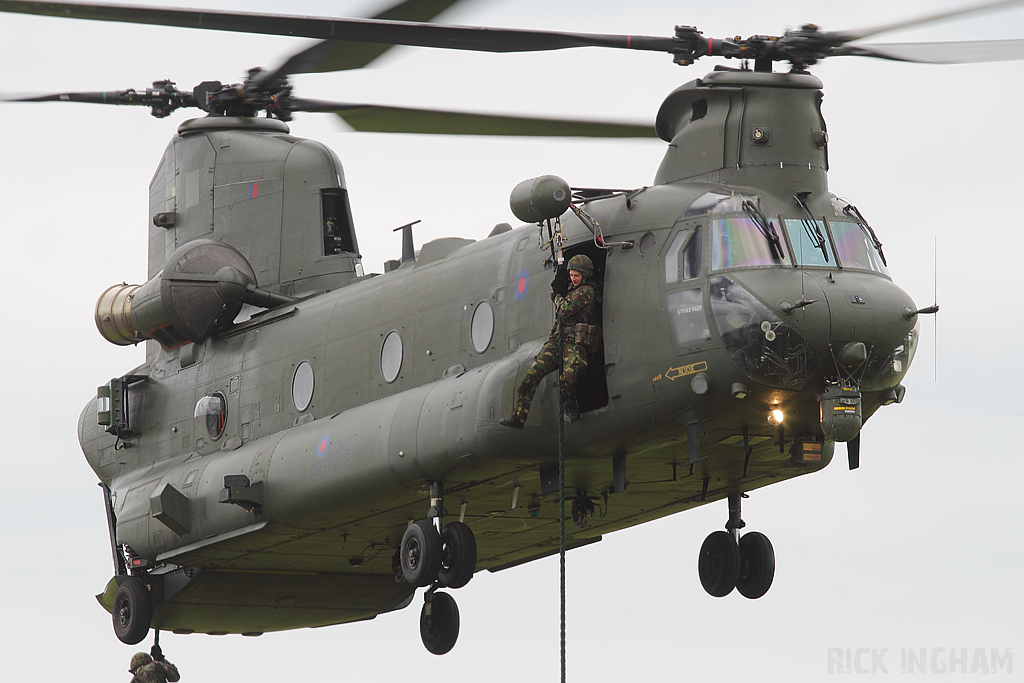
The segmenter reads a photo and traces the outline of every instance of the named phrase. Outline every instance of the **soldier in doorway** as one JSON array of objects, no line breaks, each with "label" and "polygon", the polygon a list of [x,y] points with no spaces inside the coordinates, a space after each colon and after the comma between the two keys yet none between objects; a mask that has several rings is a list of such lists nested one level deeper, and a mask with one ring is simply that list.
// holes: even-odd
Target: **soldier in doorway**
[{"label": "soldier in doorway", "polygon": [[591,281],[594,273],[593,261],[585,255],[575,255],[567,263],[569,286],[560,286],[557,276],[553,286],[552,296],[555,305],[556,319],[548,339],[536,357],[533,364],[518,387],[517,400],[511,415],[500,420],[501,425],[516,429],[523,429],[536,391],[543,377],[558,368],[558,331],[560,325],[563,331],[562,370],[560,378],[562,410],[566,420],[571,423],[579,419],[580,412],[576,398],[577,379],[587,367],[588,355],[587,347],[596,343],[597,331],[595,309],[597,293]]}]

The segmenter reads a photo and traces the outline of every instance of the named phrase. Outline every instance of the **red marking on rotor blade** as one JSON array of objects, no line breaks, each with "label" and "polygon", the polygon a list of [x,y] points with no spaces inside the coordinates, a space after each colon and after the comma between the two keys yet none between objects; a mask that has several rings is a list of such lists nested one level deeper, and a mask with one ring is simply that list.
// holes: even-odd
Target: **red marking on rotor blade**
[{"label": "red marking on rotor blade", "polygon": [[631,45],[631,36],[627,36],[627,47],[628,49]]},{"label": "red marking on rotor blade", "polygon": [[257,182],[252,182],[250,188],[250,198],[257,198],[258,193],[257,188]]},{"label": "red marking on rotor blade", "polygon": [[709,38],[708,41],[708,53],[706,53],[710,56],[712,54],[712,50],[713,38]]}]

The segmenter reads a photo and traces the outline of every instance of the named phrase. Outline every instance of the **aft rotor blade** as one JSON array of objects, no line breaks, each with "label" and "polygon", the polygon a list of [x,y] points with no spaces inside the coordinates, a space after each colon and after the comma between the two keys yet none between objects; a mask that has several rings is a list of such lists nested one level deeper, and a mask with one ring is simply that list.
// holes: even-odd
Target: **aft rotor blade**
[{"label": "aft rotor blade", "polygon": [[0,11],[16,13],[97,20],[310,38],[492,52],[529,52],[591,46],[670,52],[677,46],[674,38],[554,32],[531,30],[438,25],[411,22],[367,19],[338,19],[269,14],[163,8],[125,5],[85,4],[11,0],[0,0]]},{"label": "aft rotor blade", "polygon": [[355,130],[365,132],[465,135],[586,137],[631,138],[657,137],[653,125],[641,124],[524,117],[372,105],[342,103],[300,99],[292,99],[289,106],[291,111],[322,112],[334,113]]},{"label": "aft rotor blade", "polygon": [[929,43],[907,43],[847,45],[836,49],[832,54],[841,55],[866,56],[897,61],[938,64],[959,64],[1022,60],[1024,56],[1024,40],[1020,39],[1007,40],[935,42]]},{"label": "aft rotor blade", "polygon": [[860,30],[834,32],[830,34],[837,37],[839,44],[899,29],[914,27],[972,14],[985,13],[1005,9],[1024,4],[1024,0],[999,0],[992,2],[969,6],[922,16]]}]

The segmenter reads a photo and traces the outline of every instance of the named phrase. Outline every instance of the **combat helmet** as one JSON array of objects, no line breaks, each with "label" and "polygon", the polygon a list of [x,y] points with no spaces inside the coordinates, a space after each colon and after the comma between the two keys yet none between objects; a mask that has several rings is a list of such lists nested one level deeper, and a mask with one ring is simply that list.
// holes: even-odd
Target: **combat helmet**
[{"label": "combat helmet", "polygon": [[570,271],[574,270],[581,273],[586,280],[593,276],[594,269],[592,260],[587,256],[582,254],[578,254],[569,259],[566,269]]},{"label": "combat helmet", "polygon": [[152,662],[153,660],[150,654],[143,652],[138,652],[131,657],[129,671],[134,674],[142,667]]}]

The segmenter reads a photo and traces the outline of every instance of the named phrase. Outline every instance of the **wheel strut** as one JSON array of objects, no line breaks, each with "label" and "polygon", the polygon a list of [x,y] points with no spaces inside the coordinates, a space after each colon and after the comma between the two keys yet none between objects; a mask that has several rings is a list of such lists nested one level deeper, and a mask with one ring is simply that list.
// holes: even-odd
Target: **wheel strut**
[{"label": "wheel strut", "polygon": [[740,535],[740,529],[745,528],[745,523],[741,517],[741,499],[747,497],[746,493],[738,492],[728,494],[729,518],[725,526],[726,530],[730,533],[737,544],[739,543]]},{"label": "wheel strut", "polygon": [[440,530],[440,519],[448,514],[443,505],[443,483],[435,480],[429,482],[430,494],[430,507],[427,514],[427,520],[437,520],[438,529]]},{"label": "wheel strut", "polygon": [[443,482],[429,480],[430,504],[426,519],[411,523],[404,535],[400,555],[402,572],[409,583],[426,587],[420,617],[421,638],[427,650],[436,655],[446,654],[456,643],[460,627],[459,611],[455,600],[447,593],[437,591],[443,587],[454,589],[464,586],[472,578],[476,565],[476,540],[469,526],[459,520],[442,526],[442,519],[447,513],[443,503]]}]

